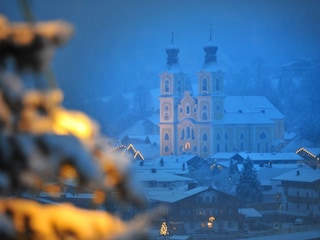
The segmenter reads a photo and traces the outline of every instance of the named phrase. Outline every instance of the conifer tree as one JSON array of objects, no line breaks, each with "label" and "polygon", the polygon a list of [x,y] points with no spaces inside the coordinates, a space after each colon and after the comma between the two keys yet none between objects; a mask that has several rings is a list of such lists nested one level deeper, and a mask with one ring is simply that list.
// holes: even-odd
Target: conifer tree
[{"label": "conifer tree", "polygon": [[257,177],[257,173],[255,169],[254,168],[253,162],[248,157],[243,163],[243,168],[241,172],[240,171],[240,176],[239,181],[236,187],[236,193],[240,199],[247,203],[257,202],[261,202],[262,200],[262,192],[260,182]]}]

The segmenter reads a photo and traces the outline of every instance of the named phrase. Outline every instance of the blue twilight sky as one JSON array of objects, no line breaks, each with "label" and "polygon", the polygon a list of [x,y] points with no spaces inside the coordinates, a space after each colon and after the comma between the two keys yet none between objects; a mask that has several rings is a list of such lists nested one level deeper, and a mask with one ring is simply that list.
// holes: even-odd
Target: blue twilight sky
[{"label": "blue twilight sky", "polygon": [[[262,59],[265,65],[274,66],[279,66],[297,58],[319,58],[320,52],[320,1],[316,0],[233,0],[131,0],[32,0],[31,6],[37,19],[44,20],[63,19],[73,24],[76,30],[74,36],[68,44],[57,51],[53,63],[53,67],[60,85],[65,92],[67,101],[76,102],[84,99],[104,96],[116,91],[127,91],[132,89],[134,84],[145,84],[150,87],[157,86],[159,81],[159,73],[163,70],[166,63],[165,49],[169,44],[173,28],[175,43],[180,49],[179,58],[180,65],[187,72],[195,72],[201,69],[204,58],[203,46],[209,39],[209,29],[211,23],[213,30],[213,39],[219,47],[218,54],[218,59],[227,67],[237,68],[251,64],[252,60],[258,57]],[[9,0],[0,0],[0,12],[13,21],[22,20],[20,9],[17,1]]]}]

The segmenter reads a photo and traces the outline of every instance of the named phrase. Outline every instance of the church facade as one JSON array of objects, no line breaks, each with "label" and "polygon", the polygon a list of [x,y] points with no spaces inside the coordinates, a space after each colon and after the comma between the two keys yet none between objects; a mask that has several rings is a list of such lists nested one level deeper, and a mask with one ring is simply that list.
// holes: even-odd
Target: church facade
[{"label": "church facade", "polygon": [[237,151],[260,152],[270,152],[279,151],[282,146],[284,138],[284,117],[264,96],[226,96],[224,90],[224,72],[218,63],[216,54],[218,49],[212,41],[210,35],[210,40],[204,47],[205,55],[205,59],[203,67],[197,74],[197,91],[188,90],[185,80],[185,75],[180,69],[178,61],[178,56],[179,50],[173,43],[173,38],[170,46],[166,49],[167,57],[167,69],[160,76],[160,117],[159,121],[160,135],[160,155],[173,155],[192,154],[207,158],[218,152],[232,152]]}]

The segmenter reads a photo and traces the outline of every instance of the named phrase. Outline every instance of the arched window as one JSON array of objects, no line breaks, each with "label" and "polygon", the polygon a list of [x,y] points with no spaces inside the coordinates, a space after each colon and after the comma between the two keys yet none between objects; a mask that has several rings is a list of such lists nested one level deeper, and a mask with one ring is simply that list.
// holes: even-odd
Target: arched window
[{"label": "arched window", "polygon": [[185,149],[187,150],[191,148],[191,146],[190,142],[186,142],[185,145]]},{"label": "arched window", "polygon": [[182,129],[181,134],[181,140],[183,140],[185,136],[184,137],[185,133],[185,131],[186,130]]},{"label": "arched window", "polygon": [[202,137],[203,141],[207,141],[208,138],[206,133],[204,133]]},{"label": "arched window", "polygon": [[207,153],[208,149],[207,150],[207,146],[204,146],[203,148],[203,152],[206,153]]},{"label": "arched window", "polygon": [[167,146],[166,145],[164,150],[166,153],[169,152],[169,147]]},{"label": "arched window", "polygon": [[207,105],[205,103],[202,107],[202,110],[205,111],[207,110]]},{"label": "arched window", "polygon": [[259,137],[260,137],[261,140],[265,140],[267,137],[265,133],[263,132],[262,132]]},{"label": "arched window", "polygon": [[241,133],[240,138],[242,140],[244,140],[244,135],[245,134]]},{"label": "arched window", "polygon": [[185,134],[187,135],[186,138],[189,139],[190,137],[190,127],[187,127],[186,130],[187,133]]},{"label": "arched window", "polygon": [[192,140],[196,139],[195,138],[195,136],[194,129],[191,130],[192,136]]},{"label": "arched window", "polygon": [[205,78],[204,77],[202,85],[202,89],[203,91],[207,91],[207,79]]},{"label": "arched window", "polygon": [[216,91],[220,91],[221,87],[221,84],[219,79],[216,79]]},{"label": "arched window", "polygon": [[207,120],[208,119],[207,114],[208,113],[204,112],[202,114],[202,120]]},{"label": "arched window", "polygon": [[220,139],[220,134],[218,133],[217,132],[216,139],[217,140],[219,141]]},{"label": "arched window", "polygon": [[169,120],[169,114],[166,112],[164,116],[164,118],[165,120]]},{"label": "arched window", "polygon": [[169,82],[167,79],[165,82],[165,92],[169,92]]},{"label": "arched window", "polygon": [[169,140],[169,134],[167,132],[164,137],[164,140],[167,141]]},{"label": "arched window", "polygon": [[186,114],[189,114],[190,112],[190,107],[188,106],[186,106]]}]

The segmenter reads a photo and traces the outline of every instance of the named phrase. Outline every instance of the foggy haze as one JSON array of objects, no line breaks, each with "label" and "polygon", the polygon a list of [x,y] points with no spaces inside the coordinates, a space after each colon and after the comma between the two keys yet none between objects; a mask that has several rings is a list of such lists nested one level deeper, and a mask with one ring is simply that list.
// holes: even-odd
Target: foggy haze
[{"label": "foggy haze", "polygon": [[[165,48],[170,44],[171,32],[173,28],[175,44],[180,48],[179,61],[182,68],[185,72],[197,72],[202,66],[204,58],[203,46],[209,39],[209,29],[211,23],[213,30],[213,41],[218,45],[218,61],[228,68],[237,68],[250,65],[253,59],[260,57],[267,66],[279,66],[297,58],[318,58],[320,51],[320,29],[318,25],[320,21],[320,1],[208,1],[147,1],[143,0],[135,1],[59,1],[30,1],[37,20],[63,19],[73,24],[76,30],[74,37],[64,49],[58,50],[54,60],[54,69],[60,86],[65,92],[66,101],[76,105],[79,99],[105,96],[114,91],[131,91],[135,85],[144,83],[151,87],[157,86],[159,73],[163,70],[166,62]],[[22,15],[16,1],[10,1],[0,0],[0,11],[13,21],[22,20]]]}]

